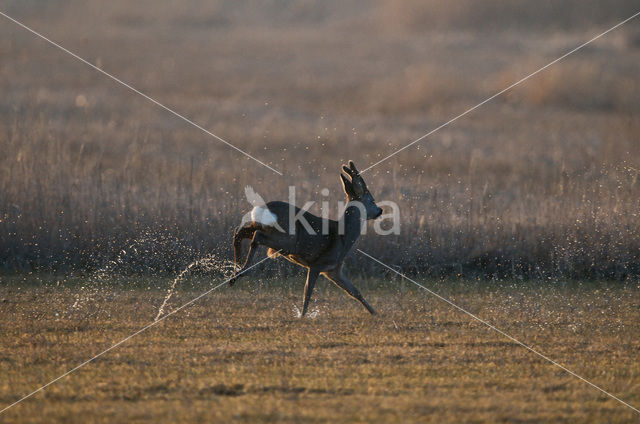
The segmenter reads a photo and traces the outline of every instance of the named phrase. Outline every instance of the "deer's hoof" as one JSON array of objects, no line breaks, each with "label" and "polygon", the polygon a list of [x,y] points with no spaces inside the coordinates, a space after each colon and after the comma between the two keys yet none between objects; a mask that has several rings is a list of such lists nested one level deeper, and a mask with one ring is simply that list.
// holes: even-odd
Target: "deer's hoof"
[{"label": "deer's hoof", "polygon": [[234,285],[236,281],[236,277],[231,278],[228,282],[229,286],[233,286]]}]

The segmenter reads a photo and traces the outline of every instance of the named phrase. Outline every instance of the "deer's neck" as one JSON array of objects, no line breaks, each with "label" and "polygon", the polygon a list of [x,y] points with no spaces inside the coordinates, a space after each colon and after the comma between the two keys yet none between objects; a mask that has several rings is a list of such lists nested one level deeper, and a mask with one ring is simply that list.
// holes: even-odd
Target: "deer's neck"
[{"label": "deer's neck", "polygon": [[360,208],[353,206],[347,206],[341,218],[344,222],[344,242],[345,254],[355,244],[361,233],[364,217],[362,216]]}]

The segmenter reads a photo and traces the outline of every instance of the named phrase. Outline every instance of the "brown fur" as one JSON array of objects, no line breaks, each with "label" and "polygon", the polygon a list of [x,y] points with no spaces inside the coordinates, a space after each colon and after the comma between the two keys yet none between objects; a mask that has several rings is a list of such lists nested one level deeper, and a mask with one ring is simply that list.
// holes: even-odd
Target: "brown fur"
[{"label": "brown fur", "polygon": [[[278,225],[286,231],[282,232],[273,227],[254,222],[250,222],[235,230],[233,241],[235,264],[239,268],[242,251],[242,240],[251,239],[250,247],[244,264],[229,283],[231,286],[249,267],[259,245],[269,246],[268,255],[273,258],[279,256],[308,269],[303,302],[302,316],[306,313],[308,305],[317,277],[321,274],[343,289],[351,296],[360,301],[370,313],[375,314],[375,310],[369,305],[356,287],[347,279],[342,270],[343,262],[346,255],[355,244],[360,234],[362,221],[368,219],[373,219],[381,214],[382,210],[376,205],[364,181],[351,161],[343,169],[351,178],[340,173],[347,201],[359,201],[364,205],[366,216],[362,216],[361,210],[355,206],[348,206],[340,220],[344,220],[344,234],[339,233],[339,221],[330,220],[326,221],[308,212],[302,212],[304,218],[314,231],[310,234],[299,222],[289,223],[289,208],[294,208],[296,214],[300,213],[301,209],[287,203],[277,201],[267,203],[267,207],[277,218]],[[321,228],[329,228],[328,234],[322,234]],[[295,229],[289,226],[295,224]]]}]

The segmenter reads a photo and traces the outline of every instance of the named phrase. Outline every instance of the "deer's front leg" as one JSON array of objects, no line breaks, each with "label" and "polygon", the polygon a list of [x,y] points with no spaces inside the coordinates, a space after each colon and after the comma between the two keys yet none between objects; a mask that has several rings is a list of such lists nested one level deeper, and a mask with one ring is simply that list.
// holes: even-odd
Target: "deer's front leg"
[{"label": "deer's front leg", "polygon": [[360,292],[343,273],[341,269],[337,269],[324,273],[325,276],[348,293],[351,296],[361,302],[364,307],[373,315],[376,315],[376,311],[365,299]]},{"label": "deer's front leg", "polygon": [[319,270],[313,268],[309,268],[306,282],[304,290],[304,298],[303,307],[301,315],[302,317],[306,314],[311,296],[313,290],[317,279],[319,275]]}]

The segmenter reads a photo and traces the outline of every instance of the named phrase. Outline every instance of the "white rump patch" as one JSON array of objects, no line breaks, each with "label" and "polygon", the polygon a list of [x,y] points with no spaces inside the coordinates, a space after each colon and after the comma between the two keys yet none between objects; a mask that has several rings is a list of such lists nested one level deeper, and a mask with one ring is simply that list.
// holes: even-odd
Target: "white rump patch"
[{"label": "white rump patch", "polygon": [[277,224],[277,219],[276,215],[271,212],[266,206],[255,206],[251,212],[251,221],[254,222],[259,223],[266,226],[273,226]]}]

